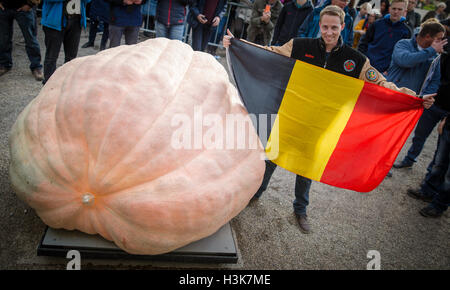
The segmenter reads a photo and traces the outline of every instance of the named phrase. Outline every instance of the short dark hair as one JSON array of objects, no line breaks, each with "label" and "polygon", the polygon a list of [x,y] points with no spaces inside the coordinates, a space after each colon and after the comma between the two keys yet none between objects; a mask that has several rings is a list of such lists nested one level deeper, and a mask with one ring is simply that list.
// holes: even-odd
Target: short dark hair
[{"label": "short dark hair", "polygon": [[438,20],[434,18],[430,18],[423,23],[421,24],[421,28],[419,34],[420,37],[426,37],[424,36],[429,35],[432,37],[436,36],[438,33],[443,32],[445,33],[445,28]]}]

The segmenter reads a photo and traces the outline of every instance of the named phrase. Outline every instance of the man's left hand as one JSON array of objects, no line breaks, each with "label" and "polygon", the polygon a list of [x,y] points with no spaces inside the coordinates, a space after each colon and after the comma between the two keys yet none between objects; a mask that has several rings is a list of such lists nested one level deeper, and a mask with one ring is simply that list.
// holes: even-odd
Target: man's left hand
[{"label": "man's left hand", "polygon": [[27,12],[31,10],[31,7],[28,5],[26,4],[24,5],[18,9],[17,10],[18,12],[23,11],[23,12]]},{"label": "man's left hand", "polygon": [[434,101],[435,101],[434,96],[436,96],[436,93],[432,94],[428,94],[423,96],[423,104],[424,108],[428,109],[433,105]]},{"label": "man's left hand", "polygon": [[230,46],[231,42],[231,38],[234,38],[233,34],[231,33],[229,29],[227,29],[227,35],[224,35],[223,39],[222,44],[225,48],[228,48]]},{"label": "man's left hand", "polygon": [[220,18],[217,16],[213,19],[212,23],[212,27],[214,27],[218,26],[220,22]]},{"label": "man's left hand", "polygon": [[445,117],[445,118],[441,120],[438,126],[438,130],[437,128],[439,135],[442,135],[444,126],[446,122],[446,118],[448,117]]}]

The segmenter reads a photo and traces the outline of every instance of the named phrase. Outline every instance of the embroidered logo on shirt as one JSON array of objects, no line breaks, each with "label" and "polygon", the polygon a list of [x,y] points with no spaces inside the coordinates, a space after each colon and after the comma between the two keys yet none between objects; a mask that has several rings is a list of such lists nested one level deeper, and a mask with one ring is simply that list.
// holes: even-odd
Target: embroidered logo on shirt
[{"label": "embroidered logo on shirt", "polygon": [[366,71],[366,78],[370,81],[374,82],[378,80],[378,74],[374,69],[370,69]]},{"label": "embroidered logo on shirt", "polygon": [[314,56],[309,54],[305,54],[305,57],[312,58],[314,58]]},{"label": "embroidered logo on shirt", "polygon": [[352,60],[348,60],[344,62],[344,69],[346,72],[350,72],[354,70],[356,65],[355,66],[355,62]]}]

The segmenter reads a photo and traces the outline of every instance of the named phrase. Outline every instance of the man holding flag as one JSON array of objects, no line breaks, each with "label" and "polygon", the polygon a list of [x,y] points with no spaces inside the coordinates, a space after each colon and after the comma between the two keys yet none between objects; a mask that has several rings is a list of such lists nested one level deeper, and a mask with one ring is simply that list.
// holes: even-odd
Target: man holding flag
[{"label": "man holding flag", "polygon": [[[397,91],[415,96],[414,92],[406,88],[398,88],[395,84],[387,82],[385,78],[374,68],[370,64],[369,60],[362,54],[343,43],[340,33],[345,27],[344,19],[346,14],[342,9],[334,5],[330,5],[323,9],[320,14],[320,24],[321,38],[294,38],[281,47],[266,47],[258,46],[265,49],[287,57],[295,59],[345,75]],[[297,174],[295,189],[294,212],[302,233],[310,233],[311,229],[306,212],[306,208],[309,203],[309,192],[311,184],[311,179],[303,176],[303,171],[292,169],[293,162],[285,162],[281,161],[276,163],[293,172],[302,174]],[[266,170],[263,182],[255,197],[258,198],[267,187],[271,177],[277,165],[270,161],[266,161]],[[434,103],[433,95],[423,96],[423,107],[428,108]],[[224,36],[223,41],[223,46],[229,48],[232,44],[231,39],[233,36],[228,30],[228,35]],[[335,185],[335,183],[318,178],[313,174],[313,179],[330,184]],[[342,168],[335,171],[339,167],[334,165],[335,172],[343,172]],[[301,163],[305,159],[296,159],[297,163]],[[389,168],[383,168],[386,172],[383,171],[385,176]],[[355,189],[348,185],[346,188]],[[330,102],[335,100],[329,97]],[[351,163],[344,166],[353,166]],[[418,116],[415,121],[417,123]],[[335,179],[339,177],[334,176]],[[403,136],[404,139],[408,138]]]}]

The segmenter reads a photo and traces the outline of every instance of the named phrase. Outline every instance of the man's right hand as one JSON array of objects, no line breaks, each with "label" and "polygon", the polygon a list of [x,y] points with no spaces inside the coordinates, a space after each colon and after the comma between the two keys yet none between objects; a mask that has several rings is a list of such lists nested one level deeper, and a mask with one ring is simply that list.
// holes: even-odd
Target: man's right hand
[{"label": "man's right hand", "polygon": [[234,38],[233,34],[231,33],[229,29],[227,29],[227,35],[224,35],[223,39],[222,44],[225,48],[228,48],[230,46],[231,42],[231,38]]},{"label": "man's right hand", "polygon": [[447,44],[448,40],[446,39],[440,40],[442,39],[435,39],[431,45],[437,53],[442,53],[444,50],[444,46]]},{"label": "man's right hand", "polygon": [[201,24],[203,24],[207,23],[208,20],[206,19],[205,15],[201,14],[198,14],[197,19]]},{"label": "man's right hand", "polygon": [[134,3],[134,1],[132,0],[123,0],[124,5],[133,5]]},{"label": "man's right hand", "polygon": [[438,95],[435,92],[434,94],[430,94],[424,95],[422,99],[423,99],[423,105],[425,109],[429,109],[433,104],[435,101],[434,96]]},{"label": "man's right hand", "polygon": [[4,5],[3,7],[2,3],[0,3],[0,8],[1,10],[5,10]]},{"label": "man's right hand", "polygon": [[263,12],[263,15],[261,17],[261,21],[267,23],[269,23],[271,16],[270,10],[269,12]]}]

